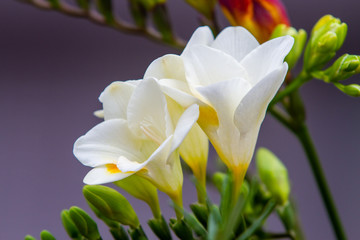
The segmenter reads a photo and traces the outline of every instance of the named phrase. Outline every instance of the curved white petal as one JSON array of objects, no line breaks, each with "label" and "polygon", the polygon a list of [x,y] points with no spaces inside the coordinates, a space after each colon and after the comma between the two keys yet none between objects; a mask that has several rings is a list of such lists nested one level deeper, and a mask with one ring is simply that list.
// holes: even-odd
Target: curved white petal
[{"label": "curved white petal", "polygon": [[179,147],[188,133],[192,127],[196,122],[199,116],[199,106],[195,104],[186,109],[179,119],[176,126],[174,133],[173,141],[172,146],[170,151],[172,152]]},{"label": "curved white petal", "polygon": [[177,55],[172,54],[168,54],[157,59],[152,62],[147,69],[144,75],[144,79],[149,78],[164,79],[162,78],[172,79],[176,79],[180,80],[185,81],[184,65],[181,57]]},{"label": "curved white petal", "polygon": [[259,46],[258,42],[255,38],[249,31],[242,27],[228,27],[221,31],[221,32],[216,38],[212,44],[211,47],[218,49],[234,57],[239,62],[249,53],[254,49]]},{"label": "curved white petal", "polygon": [[239,104],[242,98],[247,94],[251,87],[247,81],[242,78],[238,78],[215,83],[207,86],[197,87],[196,89],[207,101],[207,103],[213,107],[217,113],[220,123],[222,119],[231,117],[231,123],[233,118],[232,117],[236,108]]},{"label": "curved white petal", "polygon": [[94,115],[95,116],[102,119],[104,118],[104,110],[102,109],[100,110],[93,111],[95,112],[93,113]]},{"label": "curved white petal", "polygon": [[251,89],[248,93],[242,100],[237,108],[235,112],[234,118],[234,122],[241,134],[245,134],[257,126],[260,125],[264,118],[268,105],[280,87],[286,75],[288,67],[287,63],[283,63],[281,67],[275,70],[269,74],[262,80]]},{"label": "curved white petal", "polygon": [[132,95],[129,102],[127,112],[129,127],[136,135],[144,137],[146,136],[158,143],[161,144],[173,131],[171,120],[167,108],[166,100],[156,80],[151,78],[144,80],[137,86]]},{"label": "curved white petal", "polygon": [[127,121],[122,119],[113,119],[111,120],[105,121],[97,125],[75,142],[73,152],[77,159],[86,166],[95,167],[107,164],[116,164],[119,156],[123,156],[129,159],[133,159],[135,161],[141,161],[142,155],[140,151],[141,143],[132,133],[128,128]]},{"label": "curved white petal", "polygon": [[214,40],[214,38],[211,30],[208,26],[205,26],[197,28],[188,42],[181,56],[183,56],[187,55],[189,48],[196,45],[205,45],[209,46]]},{"label": "curved white petal", "polygon": [[133,84],[126,82],[117,81],[112,83],[107,87],[105,89],[101,94],[99,98],[103,105],[104,119],[107,120],[115,118],[127,119],[127,109],[128,103],[133,92],[135,88]]},{"label": "curved white petal", "polygon": [[172,143],[173,137],[172,135],[166,139],[152,154],[146,161],[142,162],[132,161],[127,158],[119,158],[117,164],[117,168],[122,172],[135,172],[139,171],[145,167],[149,162],[154,161],[159,162],[161,167],[161,165],[166,161],[170,154],[170,150]]},{"label": "curved white petal", "polygon": [[255,49],[246,56],[243,59],[240,63],[247,71],[250,83],[254,86],[255,85],[268,74],[282,65],[284,59],[291,49],[295,40],[290,36],[285,36],[269,40],[271,41],[266,42]]},{"label": "curved white petal", "polygon": [[245,70],[236,60],[236,59],[225,53],[219,50],[215,49],[205,46],[194,46],[190,48],[188,54],[184,58],[185,68],[187,80],[190,83],[188,84],[206,86],[215,83],[235,78],[242,78],[247,79],[247,75]]},{"label": "curved white petal", "polygon": [[98,166],[89,171],[85,177],[83,181],[86,184],[90,185],[103,184],[118,181],[127,177],[135,173],[123,173],[121,172],[111,173],[106,166]]}]

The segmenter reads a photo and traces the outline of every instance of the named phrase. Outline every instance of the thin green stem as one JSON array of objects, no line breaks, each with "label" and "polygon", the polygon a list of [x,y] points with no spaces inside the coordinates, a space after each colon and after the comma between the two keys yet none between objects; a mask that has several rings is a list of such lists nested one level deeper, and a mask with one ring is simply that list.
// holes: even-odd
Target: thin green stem
[{"label": "thin green stem", "polygon": [[298,89],[306,82],[310,80],[311,80],[312,77],[306,71],[302,71],[290,84],[286,86],[286,88],[278,93],[274,98],[270,104],[270,107],[274,106],[277,103],[282,100],[287,96],[293,92]]},{"label": "thin green stem", "polygon": [[266,205],[264,210],[258,219],[255,220],[251,226],[236,239],[237,240],[245,240],[252,236],[263,224],[266,219],[276,207],[276,200],[272,199]]},{"label": "thin green stem", "polygon": [[268,110],[272,115],[275,118],[291,131],[293,132],[293,127],[291,119],[283,113],[275,106],[271,106],[273,107],[269,107]]},{"label": "thin green stem", "polygon": [[312,171],[314,175],[319,189],[330,219],[333,227],[334,232],[339,240],[343,240],[347,239],[339,216],[336,209],[330,190],[326,181],[325,175],[321,166],[321,164],[314,145],[313,143],[307,127],[305,124],[302,124],[296,131],[295,133],[302,145],[305,151],[311,167]]}]

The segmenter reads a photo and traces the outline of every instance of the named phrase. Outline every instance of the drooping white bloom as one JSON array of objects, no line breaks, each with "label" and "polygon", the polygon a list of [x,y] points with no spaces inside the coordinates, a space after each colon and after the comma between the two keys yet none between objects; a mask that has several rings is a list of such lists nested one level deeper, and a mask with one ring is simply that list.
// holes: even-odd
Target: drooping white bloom
[{"label": "drooping white bloom", "polygon": [[170,118],[165,97],[154,79],[146,79],[137,84],[133,82],[116,82],[107,87],[101,95],[100,100],[103,104],[103,112],[105,121],[99,124],[77,140],[74,145],[74,154],[82,164],[93,168],[84,179],[85,184],[100,184],[117,181],[134,174],[145,178],[152,182],[158,189],[166,193],[175,201],[181,201],[181,192],[183,177],[177,149],[197,119],[199,114],[198,105],[193,105],[184,112],[174,128]]},{"label": "drooping white bloom", "polygon": [[167,55],[156,60],[157,64],[161,64],[163,68],[148,67],[147,76],[166,75],[173,71],[177,77],[161,79],[160,83],[164,92],[184,107],[197,102],[200,106],[200,116],[198,122],[209,138],[224,163],[237,175],[244,175],[252,157],[254,150],[260,126],[264,118],[267,107],[284,80],[288,67],[284,60],[293,45],[293,38],[288,36],[277,38],[260,45],[252,35],[245,29],[241,27],[229,27],[225,29],[214,39],[209,27],[201,27],[196,30],[181,56]]}]

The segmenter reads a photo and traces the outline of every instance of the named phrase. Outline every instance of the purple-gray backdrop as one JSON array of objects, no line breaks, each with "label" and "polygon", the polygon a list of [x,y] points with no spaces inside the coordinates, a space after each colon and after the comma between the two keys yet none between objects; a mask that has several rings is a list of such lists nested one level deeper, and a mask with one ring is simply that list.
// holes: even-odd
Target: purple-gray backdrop
[{"label": "purple-gray backdrop", "polygon": [[[103,89],[114,80],[140,79],[146,68],[152,60],[166,53],[178,53],[171,48],[159,45],[141,37],[122,34],[113,30],[95,25],[86,20],[76,19],[53,12],[40,10],[28,5],[11,0],[0,2],[0,103],[1,109],[0,146],[0,239],[9,240],[21,239],[27,234],[38,236],[41,229],[47,229],[60,239],[67,239],[58,215],[62,209],[75,205],[88,209],[81,193],[82,179],[89,169],[81,165],[72,154],[72,145],[77,138],[99,122],[91,113],[100,108],[97,98]],[[308,122],[340,214],[350,239],[355,239],[360,235],[359,178],[360,102],[341,93],[331,86],[318,81],[313,81],[301,89],[308,111]],[[293,193],[297,200],[304,229],[308,239],[334,239],[333,234],[312,175],[301,148],[296,139],[268,115],[263,125],[257,146],[270,147],[284,162],[289,170]],[[333,1],[305,1],[286,2],[294,27],[302,27],[309,31],[318,18],[330,12],[349,24],[349,34],[342,51],[360,55],[359,41],[360,18],[358,11],[360,4],[354,0]],[[195,12],[180,0],[170,2],[170,10],[176,31],[187,40],[197,25]],[[140,201],[133,200],[135,208],[140,214],[143,222],[152,214]],[[185,202],[192,202],[194,190],[192,184],[186,183]],[[162,194],[161,205],[169,211],[167,198]],[[276,229],[278,224],[272,223]]]}]

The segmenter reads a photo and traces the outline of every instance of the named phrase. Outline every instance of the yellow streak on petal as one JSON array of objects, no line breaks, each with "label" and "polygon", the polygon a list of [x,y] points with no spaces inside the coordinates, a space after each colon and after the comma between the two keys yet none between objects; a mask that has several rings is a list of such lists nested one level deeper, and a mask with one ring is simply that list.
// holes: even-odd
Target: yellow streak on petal
[{"label": "yellow streak on petal", "polygon": [[209,125],[212,126],[218,126],[219,124],[218,117],[216,112],[211,106],[199,106],[200,114],[198,121],[199,125],[203,128],[207,128]]},{"label": "yellow streak on petal", "polygon": [[105,165],[106,167],[108,172],[112,173],[110,174],[121,173],[121,171],[117,168],[116,164],[107,164]]}]

